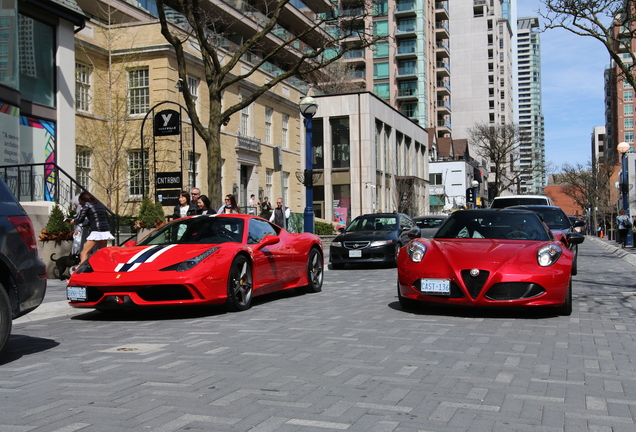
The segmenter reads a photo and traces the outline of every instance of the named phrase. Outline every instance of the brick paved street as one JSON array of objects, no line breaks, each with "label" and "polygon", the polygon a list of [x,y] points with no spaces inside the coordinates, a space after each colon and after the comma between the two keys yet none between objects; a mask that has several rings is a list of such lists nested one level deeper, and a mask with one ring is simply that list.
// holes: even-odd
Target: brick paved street
[{"label": "brick paved street", "polygon": [[631,431],[636,430],[636,296],[635,267],[600,240],[589,237],[580,248],[579,273],[574,282],[574,312],[570,318],[515,310],[495,312],[450,309],[412,313],[401,310],[396,300],[396,269],[360,268],[326,272],[323,293],[307,295],[283,293],[257,300],[250,311],[227,314],[220,308],[185,311],[154,311],[111,317],[95,312],[76,312],[58,301],[63,298],[63,283],[53,282],[45,306],[56,309],[50,316],[33,314],[14,323],[13,333],[0,359],[0,393],[3,409],[0,413],[0,432],[45,431],[283,431]]}]

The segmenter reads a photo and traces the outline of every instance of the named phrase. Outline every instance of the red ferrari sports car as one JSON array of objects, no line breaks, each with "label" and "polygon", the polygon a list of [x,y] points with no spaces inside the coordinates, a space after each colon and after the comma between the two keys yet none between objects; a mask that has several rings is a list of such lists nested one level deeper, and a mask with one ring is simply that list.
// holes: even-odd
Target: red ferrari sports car
[{"label": "red ferrari sports car", "polygon": [[[450,216],[432,239],[417,238],[408,243],[400,252],[398,259],[398,297],[402,307],[411,308],[420,302],[472,306],[555,306],[560,315],[570,315],[572,311],[572,276],[573,254],[562,242],[558,241],[534,211],[516,209],[478,209],[457,211]],[[582,236],[571,240],[580,243]]]},{"label": "red ferrari sports car", "polygon": [[320,237],[309,233],[293,234],[263,219],[254,216],[235,214],[194,216],[173,221],[155,230],[138,243],[130,242],[123,247],[108,247],[98,251],[76,269],[68,283],[67,296],[72,307],[104,310],[122,308],[129,306],[204,305],[225,303],[230,310],[237,311],[248,309],[254,296],[291,288],[311,292],[318,292],[322,289],[324,261]]}]

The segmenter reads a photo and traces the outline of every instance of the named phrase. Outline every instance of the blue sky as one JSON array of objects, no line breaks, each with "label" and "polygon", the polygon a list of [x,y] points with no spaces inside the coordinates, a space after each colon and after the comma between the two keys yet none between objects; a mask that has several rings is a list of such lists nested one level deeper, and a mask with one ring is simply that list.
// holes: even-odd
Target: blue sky
[{"label": "blue sky", "polygon": [[[610,60],[606,50],[600,42],[588,37],[577,36],[565,30],[551,29],[541,33],[542,89],[542,104],[545,121],[545,137],[546,161],[553,170],[559,168],[564,162],[587,164],[591,157],[591,135],[593,126],[604,126],[604,104],[603,73]],[[530,17],[539,16],[536,10],[545,8],[539,0],[517,0],[517,17]],[[544,24],[540,17],[540,25]]]}]

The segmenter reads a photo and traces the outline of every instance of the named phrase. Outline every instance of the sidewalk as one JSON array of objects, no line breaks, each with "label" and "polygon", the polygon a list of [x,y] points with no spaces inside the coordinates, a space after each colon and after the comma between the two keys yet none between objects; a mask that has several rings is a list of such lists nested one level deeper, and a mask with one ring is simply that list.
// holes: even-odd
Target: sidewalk
[{"label": "sidewalk", "polygon": [[599,238],[595,236],[586,235],[586,239],[585,242],[592,242],[606,250],[612,254],[635,266],[636,266],[636,247],[630,246],[624,247],[626,248],[621,248],[620,244],[613,240],[610,240],[606,238]]}]

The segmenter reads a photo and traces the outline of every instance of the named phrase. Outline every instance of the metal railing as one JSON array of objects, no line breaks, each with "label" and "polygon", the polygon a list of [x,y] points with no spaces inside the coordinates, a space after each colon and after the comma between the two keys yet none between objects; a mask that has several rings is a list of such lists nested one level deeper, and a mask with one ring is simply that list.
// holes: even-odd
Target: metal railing
[{"label": "metal railing", "polygon": [[[69,209],[75,196],[83,192],[90,192],[79,183],[69,174],[55,163],[41,163],[36,164],[6,165],[0,167],[0,175],[16,198],[22,202],[32,202],[41,201],[54,202],[65,210]],[[112,245],[119,245],[136,236],[132,228],[135,218],[117,215],[105,205],[112,234],[115,238]]]}]

